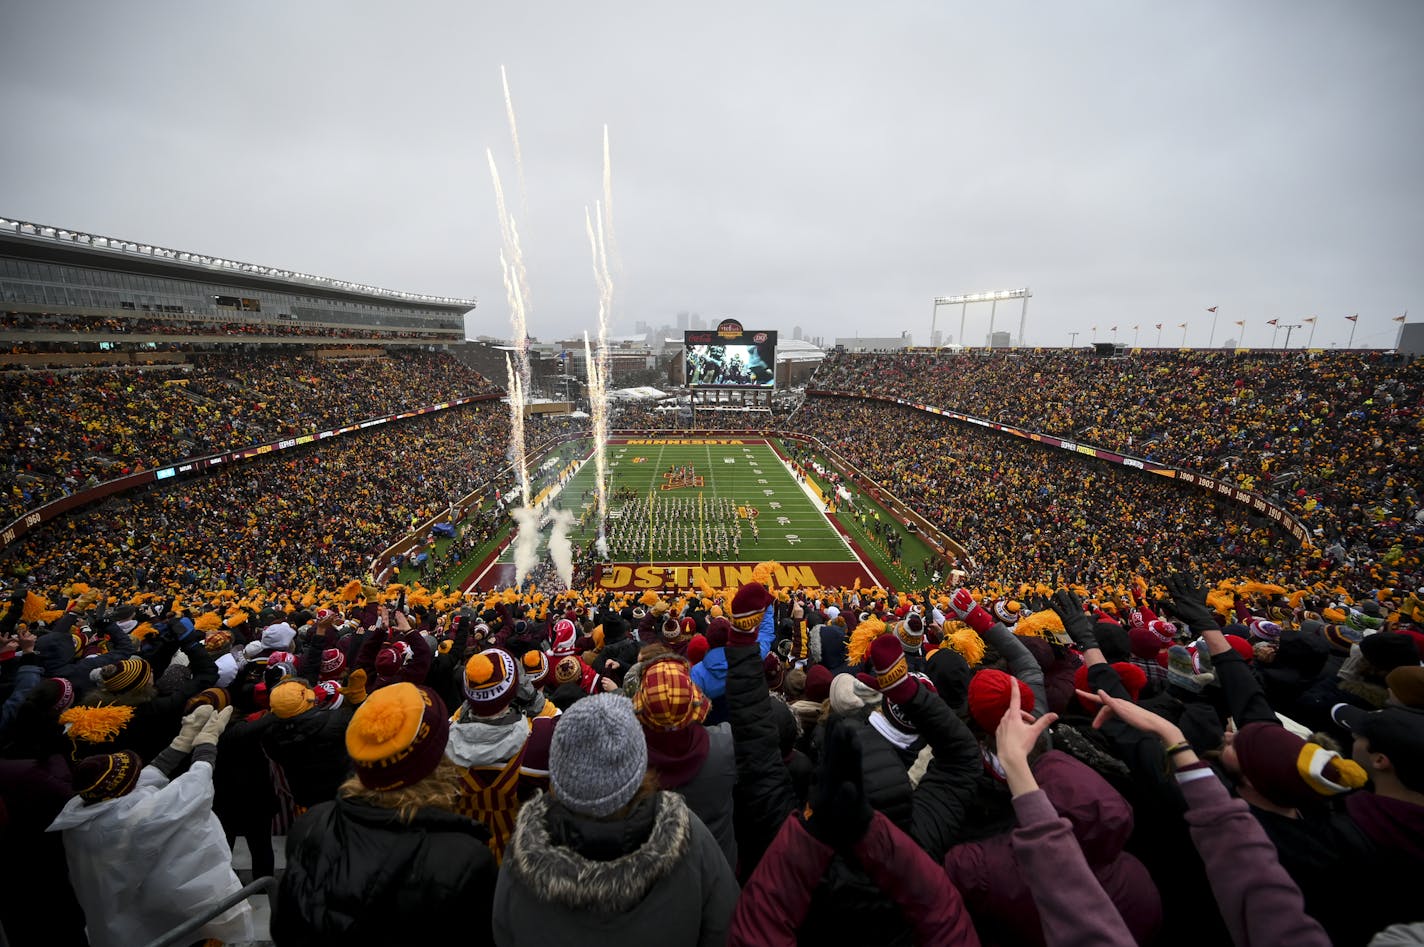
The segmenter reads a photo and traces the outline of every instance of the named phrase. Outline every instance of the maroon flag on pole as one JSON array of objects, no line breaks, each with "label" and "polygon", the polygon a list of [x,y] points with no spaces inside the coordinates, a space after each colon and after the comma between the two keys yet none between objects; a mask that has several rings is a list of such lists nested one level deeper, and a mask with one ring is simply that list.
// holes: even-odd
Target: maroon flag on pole
[{"label": "maroon flag on pole", "polygon": [[1356,315],[1351,315],[1345,317],[1347,321],[1357,322],[1359,317],[1357,313]]},{"label": "maroon flag on pole", "polygon": [[1213,313],[1217,312],[1217,306],[1212,306],[1214,307],[1209,307],[1206,311]]},{"label": "maroon flag on pole", "polygon": [[1155,328],[1160,331],[1163,327],[1163,324],[1158,323],[1160,324],[1155,324]]},{"label": "maroon flag on pole", "polygon": [[1278,318],[1274,318],[1270,320],[1267,320],[1266,324],[1274,326],[1278,325]]}]

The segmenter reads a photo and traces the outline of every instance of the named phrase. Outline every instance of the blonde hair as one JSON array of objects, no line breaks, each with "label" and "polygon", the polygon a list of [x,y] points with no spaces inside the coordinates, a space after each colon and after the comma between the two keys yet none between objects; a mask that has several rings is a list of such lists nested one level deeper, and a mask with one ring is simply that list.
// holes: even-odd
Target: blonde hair
[{"label": "blonde hair", "polygon": [[463,769],[444,756],[436,768],[423,779],[411,785],[388,791],[372,789],[364,785],[357,776],[349,777],[341,786],[337,794],[343,798],[357,800],[374,806],[395,810],[400,821],[410,823],[421,808],[434,808],[456,812],[456,804],[460,794],[460,777]]}]

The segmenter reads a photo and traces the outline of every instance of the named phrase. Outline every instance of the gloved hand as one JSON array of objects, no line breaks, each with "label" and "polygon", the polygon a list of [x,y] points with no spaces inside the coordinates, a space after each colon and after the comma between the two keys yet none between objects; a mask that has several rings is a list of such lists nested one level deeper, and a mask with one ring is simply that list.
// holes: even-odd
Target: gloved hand
[{"label": "gloved hand", "polygon": [[208,745],[216,746],[233,713],[233,707],[230,705],[219,711],[211,714],[198,732],[193,742],[193,748]]},{"label": "gloved hand", "polygon": [[197,737],[212,716],[214,708],[210,705],[205,704],[199,706],[183,718],[179,733],[170,744],[170,748],[185,754],[189,753],[193,748]]},{"label": "gloved hand", "polygon": [[1051,606],[1062,622],[1065,630],[1076,645],[1083,650],[1096,649],[1098,645],[1094,631],[1092,618],[1084,612],[1081,598],[1067,589],[1058,589],[1051,598]]},{"label": "gloved hand", "polygon": [[995,623],[993,617],[975,601],[971,592],[965,588],[959,588],[950,599],[950,609],[959,618],[981,635],[987,632]]},{"label": "gloved hand", "polygon": [[341,692],[352,705],[358,705],[364,702],[367,697],[366,684],[368,677],[366,669],[357,669],[350,674],[346,685]]},{"label": "gloved hand", "polygon": [[806,828],[819,841],[842,852],[850,851],[866,832],[874,814],[864,791],[860,740],[854,729],[833,716],[828,727],[815,784],[810,793],[811,814],[806,820]]},{"label": "gloved hand", "polygon": [[1206,602],[1208,588],[1203,584],[1199,575],[1189,575],[1182,573],[1173,573],[1165,579],[1164,584],[1171,599],[1173,612],[1181,619],[1186,622],[1191,630],[1198,633],[1208,630],[1220,630],[1220,625],[1211,609]]}]

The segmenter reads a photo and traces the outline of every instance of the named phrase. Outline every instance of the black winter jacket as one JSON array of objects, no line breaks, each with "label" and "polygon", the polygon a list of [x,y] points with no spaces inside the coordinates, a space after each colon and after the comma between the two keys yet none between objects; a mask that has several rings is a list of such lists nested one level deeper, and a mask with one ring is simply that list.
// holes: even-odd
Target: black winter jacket
[{"label": "black winter jacket", "polygon": [[[766,710],[767,690],[757,646],[729,646],[727,692],[738,770],[734,809],[743,877],[750,875],[785,821],[798,808],[791,775],[783,760],[776,721]],[[799,944],[852,943],[909,944],[914,934],[898,906],[885,896],[860,867],[838,855],[831,862],[822,881],[813,894],[806,922],[798,934]]]},{"label": "black winter jacket", "polygon": [[350,758],[345,747],[345,731],[354,710],[344,703],[334,710],[310,710],[296,717],[275,720],[261,735],[260,742],[268,757],[281,768],[297,805],[309,808],[334,799],[341,784],[351,772]]},{"label": "black winter jacket", "polygon": [[409,823],[401,821],[396,811],[341,797],[315,807],[294,822],[286,843],[286,866],[271,924],[274,943],[284,946],[340,943],[346,947],[385,947],[406,942],[493,945],[491,910],[497,868],[485,841],[489,835],[482,825],[455,813],[433,808],[420,809]]}]

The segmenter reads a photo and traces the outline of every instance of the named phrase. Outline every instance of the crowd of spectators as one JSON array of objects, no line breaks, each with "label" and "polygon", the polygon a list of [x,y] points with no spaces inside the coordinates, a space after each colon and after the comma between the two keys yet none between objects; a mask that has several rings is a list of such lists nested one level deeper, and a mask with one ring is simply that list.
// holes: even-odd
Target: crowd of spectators
[{"label": "crowd of spectators", "polygon": [[615,429],[676,431],[681,430],[771,430],[779,427],[792,411],[791,406],[774,402],[770,410],[723,407],[698,408],[695,414],[684,405],[675,410],[668,410],[645,404],[631,404],[620,406],[613,415],[612,425]]},{"label": "crowd of spectators", "polygon": [[1081,350],[1012,350],[992,353],[835,354],[823,361],[812,388],[926,403],[1220,477],[1279,502],[1308,524],[1321,548],[1337,547],[1349,558],[1372,558],[1417,569],[1424,529],[1419,485],[1424,479],[1419,437],[1424,420],[1424,362],[1373,351],[1277,352],[1148,351],[1104,359]]},{"label": "crowd of spectators", "polygon": [[[204,316],[196,314],[164,319],[135,317],[130,318],[80,316],[10,311],[0,314],[0,330],[18,330],[22,332],[60,332],[102,336],[138,334],[308,337],[338,339],[355,339],[376,338],[406,341],[450,342],[451,335],[421,330],[367,325],[342,326],[289,324],[279,321],[228,321],[219,316]],[[9,341],[36,345],[73,343],[25,343],[24,337],[11,334]]]},{"label": "crowd of spectators", "polygon": [[6,497],[0,513],[7,521],[49,500],[133,471],[164,466],[178,460],[281,439],[458,398],[490,394],[498,391],[489,381],[445,353],[405,350],[385,357],[323,360],[299,351],[192,355],[190,368],[70,373],[34,372],[0,374],[0,395],[7,407],[0,421],[6,452],[0,482]]},{"label": "crowd of spectators", "polygon": [[[501,592],[435,596],[418,586],[318,585],[306,599],[143,595],[128,601],[79,583],[53,601],[20,590],[0,621],[0,800],[7,814],[0,854],[43,878],[44,898],[0,899],[0,919],[10,944],[120,946],[153,941],[240,889],[231,846],[244,838],[253,875],[280,877],[268,930],[244,901],[208,920],[191,937],[285,945],[458,939],[475,945],[628,944],[1144,945],[1415,944],[1423,931],[1415,888],[1424,853],[1424,595],[1286,589],[1243,580],[1213,587],[1191,573],[1156,572],[1118,597],[1046,589],[1021,601],[956,592],[777,587],[771,563],[738,588],[695,593]],[[276,869],[274,826],[285,836],[285,868]]]},{"label": "crowd of spectators", "polygon": [[[123,494],[30,532],[0,554],[5,573],[22,573],[36,586],[53,590],[78,576],[134,593],[160,588],[201,589],[251,582],[270,588],[297,589],[368,572],[374,556],[414,527],[493,479],[506,464],[508,416],[503,404],[464,406],[285,451],[269,459],[215,468],[216,472],[190,481],[164,481],[139,493]],[[532,445],[578,428],[570,419],[537,417],[530,419],[526,433]]]},{"label": "crowd of spectators", "polygon": [[796,428],[830,443],[851,468],[917,511],[966,550],[970,583],[1000,584],[1020,578],[1030,581],[1125,584],[1143,569],[1143,562],[1198,568],[1213,578],[1249,570],[1252,574],[1288,574],[1297,567],[1284,538],[1249,520],[1239,505],[1216,501],[1200,490],[1006,436],[909,408],[877,401],[821,397],[809,399],[794,420]]}]

